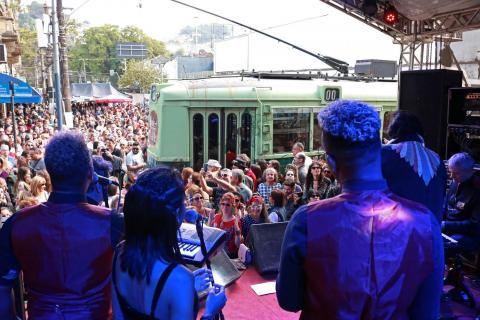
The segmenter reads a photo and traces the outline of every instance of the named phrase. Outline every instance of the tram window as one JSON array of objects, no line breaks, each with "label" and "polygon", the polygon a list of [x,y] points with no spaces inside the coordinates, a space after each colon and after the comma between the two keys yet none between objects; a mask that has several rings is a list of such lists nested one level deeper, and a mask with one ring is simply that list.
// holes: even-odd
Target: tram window
[{"label": "tram window", "polygon": [[386,111],[384,114],[383,118],[383,122],[382,135],[383,139],[385,139],[389,140],[390,138],[388,135],[388,127],[389,127],[393,116],[395,112],[396,111]]},{"label": "tram window", "polygon": [[204,156],[203,150],[204,146],[203,125],[203,115],[199,114],[195,114],[193,117],[193,130],[192,128],[193,136],[193,141],[192,139],[193,147],[193,167],[195,171],[200,171],[203,165]]},{"label": "tram window", "polygon": [[226,167],[231,168],[231,162],[236,158],[237,144],[237,116],[234,114],[228,114],[227,118],[226,129]]},{"label": "tram window", "polygon": [[273,110],[273,153],[290,152],[292,147],[295,142],[302,142],[308,151],[310,124],[310,109],[306,108],[277,108]]},{"label": "tram window", "polygon": [[219,116],[216,114],[210,114],[208,118],[208,159],[212,159],[219,160]]},{"label": "tram window", "polygon": [[313,146],[312,151],[316,151],[322,148],[321,139],[321,131],[318,122],[318,112],[314,113],[314,118],[313,137]]},{"label": "tram window", "polygon": [[252,117],[249,113],[245,113],[242,115],[241,126],[241,143],[240,145],[241,153],[247,154],[250,158],[251,156],[251,145],[252,123]]}]

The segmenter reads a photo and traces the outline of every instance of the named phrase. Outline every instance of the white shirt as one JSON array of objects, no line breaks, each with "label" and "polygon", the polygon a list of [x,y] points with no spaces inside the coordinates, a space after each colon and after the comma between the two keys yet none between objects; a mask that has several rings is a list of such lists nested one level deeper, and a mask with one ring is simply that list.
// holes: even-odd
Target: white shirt
[{"label": "white shirt", "polygon": [[[133,151],[130,151],[127,155],[125,160],[125,164],[128,166],[142,164],[144,163],[143,156],[141,152],[140,151],[136,154],[133,154]],[[142,169],[139,169],[132,172],[137,172]]]}]

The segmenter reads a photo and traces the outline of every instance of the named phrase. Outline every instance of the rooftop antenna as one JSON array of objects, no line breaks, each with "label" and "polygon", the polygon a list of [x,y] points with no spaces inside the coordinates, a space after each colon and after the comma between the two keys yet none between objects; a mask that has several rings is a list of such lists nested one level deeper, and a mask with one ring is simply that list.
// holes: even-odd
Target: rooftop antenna
[{"label": "rooftop antenna", "polygon": [[273,39],[290,46],[295,49],[314,57],[318,59],[342,74],[348,74],[348,63],[331,57],[313,53],[305,49],[279,38],[249,26],[228,18],[219,15],[197,7],[191,5],[177,0],[170,0],[176,3],[180,4],[205,13],[216,17],[233,23],[253,31]]}]

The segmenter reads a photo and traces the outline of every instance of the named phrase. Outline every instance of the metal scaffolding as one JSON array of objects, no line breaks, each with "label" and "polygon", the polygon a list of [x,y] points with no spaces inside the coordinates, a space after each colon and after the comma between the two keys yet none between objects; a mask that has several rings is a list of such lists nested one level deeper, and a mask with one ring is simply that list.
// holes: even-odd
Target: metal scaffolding
[{"label": "metal scaffolding", "polygon": [[[440,66],[439,55],[441,50],[446,46],[453,42],[462,41],[462,32],[480,28],[480,4],[471,8],[440,14],[424,20],[413,21],[399,13],[399,17],[398,22],[393,25],[386,24],[383,20],[383,13],[388,4],[382,0],[377,1],[378,11],[374,16],[367,16],[361,9],[360,5],[355,5],[358,1],[350,1],[351,5],[341,0],[319,0],[370,26],[392,37],[394,43],[399,44],[401,48],[399,63],[400,70],[427,69],[436,68]],[[454,56],[452,60],[456,60]]]}]

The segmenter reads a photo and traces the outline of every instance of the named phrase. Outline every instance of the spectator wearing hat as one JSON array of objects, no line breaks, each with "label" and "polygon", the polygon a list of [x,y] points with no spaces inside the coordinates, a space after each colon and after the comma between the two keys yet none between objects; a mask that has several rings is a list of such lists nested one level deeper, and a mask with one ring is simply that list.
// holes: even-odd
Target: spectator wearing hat
[{"label": "spectator wearing hat", "polygon": [[[232,174],[230,169],[225,168],[220,171],[219,177],[214,175],[214,173],[210,172],[202,172],[201,179],[200,181],[202,189],[213,199],[212,204],[215,209],[219,208],[219,204],[220,200],[224,194],[232,190],[235,191],[237,190],[230,184]],[[205,178],[208,179],[218,185],[218,187],[211,187],[207,185]]]},{"label": "spectator wearing hat", "polygon": [[209,172],[214,176],[216,177],[222,167],[218,160],[213,159],[209,159],[207,162],[207,172]]},{"label": "spectator wearing hat", "polygon": [[[254,194],[251,199],[248,206],[248,214],[246,215],[240,220],[242,228],[242,234],[244,241],[247,241],[249,232],[251,225],[256,224],[265,223],[269,223],[270,221],[263,197],[259,194]],[[247,242],[247,246],[249,245]]]},{"label": "spectator wearing hat", "polygon": [[250,168],[250,158],[245,154],[241,154],[237,156],[237,157],[232,163],[232,167],[233,169],[237,168],[243,170],[245,175],[244,179],[244,183],[254,192],[256,191],[257,183],[257,178],[253,171]]}]

